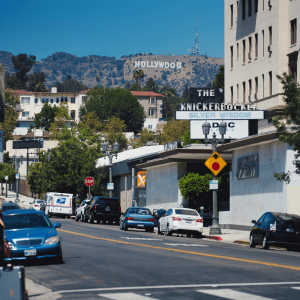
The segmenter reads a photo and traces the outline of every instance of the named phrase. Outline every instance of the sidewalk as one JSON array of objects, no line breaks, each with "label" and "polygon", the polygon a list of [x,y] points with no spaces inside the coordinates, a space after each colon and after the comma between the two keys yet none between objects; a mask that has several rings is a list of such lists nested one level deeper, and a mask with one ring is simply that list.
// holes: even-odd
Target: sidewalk
[{"label": "sidewalk", "polygon": [[[18,203],[20,207],[28,209],[30,205],[34,200],[34,198],[28,197],[20,194],[19,193],[18,198],[20,201]],[[0,199],[3,201],[10,202],[8,201],[15,202],[16,197],[16,193],[11,191],[8,191],[7,193],[7,197],[5,197],[5,189],[4,191],[4,195],[0,195]]]}]

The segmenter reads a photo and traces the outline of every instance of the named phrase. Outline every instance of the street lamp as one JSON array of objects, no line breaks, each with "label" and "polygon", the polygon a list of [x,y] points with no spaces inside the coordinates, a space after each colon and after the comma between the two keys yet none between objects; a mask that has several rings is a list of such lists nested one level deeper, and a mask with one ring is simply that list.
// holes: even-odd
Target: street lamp
[{"label": "street lamp", "polygon": [[[105,141],[102,145],[102,151],[104,155],[104,158],[106,158],[106,155],[109,159],[109,183],[112,183],[112,161],[113,157],[117,158],[117,153],[119,149],[119,145],[116,141],[113,146],[114,153],[112,150],[112,146],[108,147],[108,145]],[[109,193],[110,197],[112,197],[112,190],[110,190]]]},{"label": "street lamp", "polygon": [[19,170],[20,164],[23,164],[23,155],[19,155],[21,156],[18,158],[15,156],[17,155],[13,155],[13,161],[14,161],[16,166],[16,170],[17,174],[16,173],[17,185],[17,189],[15,202],[18,202],[19,201],[18,197],[19,191],[19,181],[20,177]]},{"label": "street lamp", "polygon": [[[207,143],[211,143],[212,145],[212,153],[216,152],[218,143],[224,143],[225,141],[224,136],[226,132],[227,125],[222,119],[222,121],[219,125],[219,133],[223,136],[219,139],[216,138],[216,134],[214,131],[213,136],[213,138],[208,140],[207,135],[209,134],[211,126],[207,121],[202,125],[203,132],[205,136],[204,142],[207,144]],[[218,217],[218,210],[217,195],[217,191],[213,189],[213,222],[209,232],[210,235],[218,234],[222,234],[221,231],[219,224]],[[213,180],[216,180],[216,177],[214,175]]]}]

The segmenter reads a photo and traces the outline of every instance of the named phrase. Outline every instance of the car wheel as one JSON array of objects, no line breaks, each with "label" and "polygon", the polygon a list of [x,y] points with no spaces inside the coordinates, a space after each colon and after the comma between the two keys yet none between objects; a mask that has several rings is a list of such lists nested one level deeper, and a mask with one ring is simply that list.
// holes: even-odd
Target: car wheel
[{"label": "car wheel", "polygon": [[154,227],[153,227],[149,229],[149,232],[154,232]]},{"label": "car wheel", "polygon": [[79,218],[76,212],[75,221],[78,222],[79,220]]},{"label": "car wheel", "polygon": [[202,237],[202,232],[197,232],[193,234],[194,239],[195,238],[198,238]]},{"label": "car wheel", "polygon": [[189,233],[188,232],[187,237],[191,237],[191,234]]},{"label": "car wheel", "polygon": [[97,224],[100,224],[100,219],[97,219]]},{"label": "car wheel", "polygon": [[266,235],[265,234],[263,238],[262,245],[263,249],[269,249],[269,244],[268,244]]},{"label": "car wheel", "polygon": [[166,235],[169,236],[173,235],[172,234],[172,231],[170,231],[169,226],[168,224],[166,230]]},{"label": "car wheel", "polygon": [[88,221],[88,223],[93,224],[94,223],[94,219],[93,219],[92,215],[90,215]]},{"label": "car wheel", "polygon": [[115,225],[119,225],[120,224],[120,220],[118,219],[115,220]]},{"label": "car wheel", "polygon": [[249,245],[252,249],[253,248],[257,245],[253,242],[253,236],[251,233],[249,241]]},{"label": "car wheel", "polygon": [[128,226],[124,223],[124,230],[127,231],[128,230]]},{"label": "car wheel", "polygon": [[158,222],[157,227],[157,234],[160,235],[162,234],[160,230],[160,226]]}]

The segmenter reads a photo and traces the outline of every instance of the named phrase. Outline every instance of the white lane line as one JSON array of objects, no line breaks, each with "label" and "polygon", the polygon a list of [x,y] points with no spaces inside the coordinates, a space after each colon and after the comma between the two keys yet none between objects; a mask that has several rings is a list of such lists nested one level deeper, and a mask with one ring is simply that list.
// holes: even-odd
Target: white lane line
[{"label": "white lane line", "polygon": [[114,300],[148,300],[150,299],[155,300],[157,299],[148,297],[133,293],[119,293],[111,294],[107,293],[109,294],[98,294],[98,296],[99,296]]},{"label": "white lane line", "polygon": [[172,243],[164,243],[165,245],[176,246],[185,246],[200,247],[209,247],[206,245],[192,244],[188,244]]},{"label": "white lane line", "polygon": [[247,286],[261,286],[284,285],[300,285],[300,282],[267,282],[263,283],[237,283],[219,284],[213,283],[215,284],[201,284],[179,285],[172,285],[150,286],[123,287],[105,288],[96,288],[84,289],[64,290],[56,291],[44,294],[45,295],[50,295],[64,293],[72,293],[91,292],[100,291],[98,292],[105,291],[115,291],[138,290],[161,289],[170,289],[191,288],[214,287],[233,287],[238,286],[236,287]]},{"label": "white lane line", "polygon": [[159,241],[163,239],[149,238],[142,238],[128,237],[119,237],[121,238],[129,240],[148,240]]},{"label": "white lane line", "polygon": [[275,300],[272,298],[268,298],[252,294],[241,292],[230,289],[220,289],[216,290],[197,290],[197,292],[203,293],[211,295],[216,296],[227,299],[236,300]]},{"label": "white lane line", "polygon": [[290,287],[293,289],[300,290],[300,287]]}]

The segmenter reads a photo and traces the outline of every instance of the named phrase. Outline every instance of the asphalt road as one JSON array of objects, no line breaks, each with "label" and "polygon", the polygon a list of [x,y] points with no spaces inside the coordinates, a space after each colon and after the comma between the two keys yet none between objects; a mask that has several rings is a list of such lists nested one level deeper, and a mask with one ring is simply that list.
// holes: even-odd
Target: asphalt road
[{"label": "asphalt road", "polygon": [[53,292],[61,295],[61,299],[121,299],[126,300],[177,299],[300,299],[300,253],[280,250],[264,250],[258,247],[252,250],[249,246],[234,244],[228,244],[216,241],[174,236],[164,236],[137,230],[121,231],[118,226],[105,224],[91,224],[53,218],[53,222],[61,222],[62,226],[59,233],[63,239],[64,264],[60,265],[39,264],[26,266],[26,276],[35,282],[50,288]]}]

